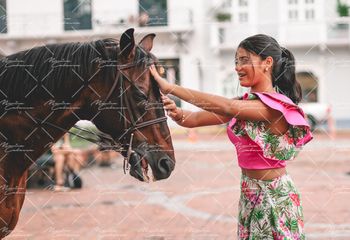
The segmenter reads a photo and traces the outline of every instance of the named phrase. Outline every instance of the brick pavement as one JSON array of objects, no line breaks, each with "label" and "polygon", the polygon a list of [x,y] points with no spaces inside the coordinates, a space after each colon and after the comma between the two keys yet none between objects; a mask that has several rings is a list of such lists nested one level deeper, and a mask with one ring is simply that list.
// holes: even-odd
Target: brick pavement
[{"label": "brick pavement", "polygon": [[[93,167],[84,169],[81,174],[85,185],[82,190],[63,193],[56,193],[46,190],[29,190],[16,230],[7,239],[141,239],[154,240],[191,239],[196,240],[235,239],[240,172],[237,165],[233,148],[224,134],[202,134],[198,136],[196,143],[188,141],[185,135],[178,134],[174,140],[177,160],[176,168],[170,179],[149,184],[141,183],[129,176],[123,175],[120,158],[113,168],[105,168]],[[288,170],[302,194],[305,218],[305,228],[308,239],[350,239],[350,212],[348,204],[350,197],[350,175],[345,174],[350,171],[350,134],[339,134],[337,139],[332,140],[325,134],[316,134],[314,139],[294,161],[289,163]]]}]

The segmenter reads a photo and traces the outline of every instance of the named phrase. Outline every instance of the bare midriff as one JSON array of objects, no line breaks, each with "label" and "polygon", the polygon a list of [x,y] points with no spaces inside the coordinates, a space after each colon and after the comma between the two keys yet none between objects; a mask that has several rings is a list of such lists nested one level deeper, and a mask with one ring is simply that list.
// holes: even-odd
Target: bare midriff
[{"label": "bare midriff", "polygon": [[256,170],[246,169],[242,168],[242,174],[246,175],[248,177],[253,178],[259,180],[271,180],[275,178],[279,177],[287,173],[286,168],[265,169],[260,170]]}]

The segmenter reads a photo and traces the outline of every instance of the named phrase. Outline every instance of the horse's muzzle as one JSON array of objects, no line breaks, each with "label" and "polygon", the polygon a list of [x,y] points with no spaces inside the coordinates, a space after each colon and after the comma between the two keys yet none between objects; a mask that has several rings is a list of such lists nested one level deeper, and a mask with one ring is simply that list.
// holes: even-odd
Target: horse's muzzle
[{"label": "horse's muzzle", "polygon": [[[146,144],[140,144],[137,148],[133,149],[136,151],[131,155],[129,162],[130,166],[130,175],[131,175],[141,181],[147,181],[154,180],[154,181],[168,178],[173,170],[175,166],[175,162],[163,151],[158,147],[153,146],[149,146]],[[150,166],[152,171],[152,175],[150,178],[148,175],[149,170],[148,166]]]},{"label": "horse's muzzle", "polygon": [[155,180],[165,179],[169,177],[175,166],[174,161],[167,156],[164,156],[164,157],[157,161],[156,163],[157,167],[152,167],[153,164],[150,163],[154,161],[149,161],[149,163],[152,168],[153,173]]}]

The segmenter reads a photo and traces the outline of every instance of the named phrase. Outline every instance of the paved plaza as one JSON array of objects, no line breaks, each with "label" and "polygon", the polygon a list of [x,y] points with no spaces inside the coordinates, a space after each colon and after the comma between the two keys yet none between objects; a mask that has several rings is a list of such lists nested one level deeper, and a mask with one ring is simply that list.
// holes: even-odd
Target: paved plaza
[{"label": "paved plaza", "polygon": [[[103,168],[95,166],[84,168],[81,173],[84,183],[83,190],[59,193],[41,189],[28,190],[23,209],[16,229],[7,239],[123,239],[172,240],[178,239],[209,240],[236,239],[236,221],[239,192],[240,171],[237,165],[234,147],[224,133],[224,129],[214,133],[198,133],[190,138],[183,134],[175,134],[174,143],[177,161],[176,168],[169,179],[148,184],[139,182],[130,176],[123,174],[121,159],[116,159],[116,164],[110,168]],[[326,133],[322,132],[314,135],[314,140],[304,148],[295,161],[289,163],[288,170],[302,195],[305,218],[305,228],[308,239],[350,239],[350,133],[339,133],[335,139],[330,138]]]}]

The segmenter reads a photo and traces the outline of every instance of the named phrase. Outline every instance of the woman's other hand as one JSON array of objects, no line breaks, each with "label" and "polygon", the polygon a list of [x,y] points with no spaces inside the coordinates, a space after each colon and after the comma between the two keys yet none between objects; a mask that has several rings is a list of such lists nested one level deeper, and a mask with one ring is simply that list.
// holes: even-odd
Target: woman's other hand
[{"label": "woman's other hand", "polygon": [[173,120],[177,122],[181,120],[182,120],[183,114],[183,113],[182,109],[178,108],[173,100],[168,97],[164,95],[162,95],[162,101],[164,105],[164,109],[166,110],[168,116],[172,118]]},{"label": "woman's other hand", "polygon": [[155,66],[152,64],[149,69],[154,78],[157,82],[162,93],[166,94],[170,93],[172,88],[172,84],[168,82],[163,78],[160,76]]}]

